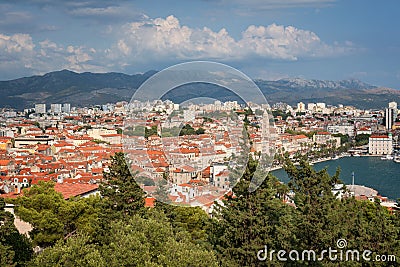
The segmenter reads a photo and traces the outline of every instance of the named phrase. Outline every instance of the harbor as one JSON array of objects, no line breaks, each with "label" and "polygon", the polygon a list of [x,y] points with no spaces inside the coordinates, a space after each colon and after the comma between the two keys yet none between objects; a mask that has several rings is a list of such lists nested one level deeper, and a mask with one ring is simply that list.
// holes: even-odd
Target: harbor
[{"label": "harbor", "polygon": [[[353,183],[352,178],[352,174],[354,171],[355,180],[355,184],[364,186],[375,189],[381,195],[393,200],[396,200],[400,198],[400,165],[392,160],[383,160],[379,157],[366,157],[363,156],[359,157],[343,157],[336,160],[326,160],[313,163],[315,169],[320,170],[326,167],[329,174],[333,175],[338,167],[341,169],[340,178],[344,184],[350,185]],[[287,183],[289,180],[288,176],[283,169],[275,169],[270,172],[283,182]]]}]

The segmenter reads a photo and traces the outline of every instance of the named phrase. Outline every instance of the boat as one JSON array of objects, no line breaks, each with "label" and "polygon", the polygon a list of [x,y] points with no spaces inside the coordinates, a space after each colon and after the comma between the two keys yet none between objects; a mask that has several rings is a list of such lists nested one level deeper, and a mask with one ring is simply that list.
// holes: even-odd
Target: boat
[{"label": "boat", "polygon": [[353,156],[356,157],[360,157],[360,154],[355,153]]},{"label": "boat", "polygon": [[331,158],[332,160],[336,160],[339,159],[339,156],[335,155],[337,156]]},{"label": "boat", "polygon": [[390,155],[386,155],[386,156],[381,157],[381,160],[394,160],[394,157]]},{"label": "boat", "polygon": [[397,163],[400,163],[400,156],[395,156],[393,161]]}]

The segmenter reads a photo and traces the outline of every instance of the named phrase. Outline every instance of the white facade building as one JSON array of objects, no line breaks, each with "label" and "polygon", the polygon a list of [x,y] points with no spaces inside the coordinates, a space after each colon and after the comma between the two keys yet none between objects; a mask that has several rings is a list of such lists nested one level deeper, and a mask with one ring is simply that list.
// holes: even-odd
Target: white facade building
[{"label": "white facade building", "polygon": [[35,104],[35,113],[40,114],[45,114],[46,112],[46,104]]},{"label": "white facade building", "polygon": [[71,105],[68,103],[64,103],[62,107],[62,112],[66,113],[70,113],[71,111]]},{"label": "white facade building", "polygon": [[394,109],[390,108],[386,108],[388,109],[385,109],[385,126],[387,130],[391,130],[395,119],[394,114],[395,113]]},{"label": "white facade building", "polygon": [[314,103],[308,103],[307,106],[307,110],[310,111],[315,111],[316,107],[316,104]]},{"label": "white facade building", "polygon": [[53,114],[57,114],[61,113],[62,109],[62,105],[60,104],[51,104],[50,109]]},{"label": "white facade building", "polygon": [[304,112],[306,111],[306,107],[304,103],[303,102],[299,102],[297,105],[297,112]]},{"label": "white facade building", "polygon": [[346,134],[353,138],[354,134],[354,126],[352,125],[330,125],[328,126],[327,127],[327,131],[332,134],[341,134],[346,135]]},{"label": "white facade building", "polygon": [[394,109],[396,112],[397,115],[397,108],[398,110],[397,103],[398,102],[389,102],[388,105],[388,107]]},{"label": "white facade building", "polygon": [[388,155],[392,154],[393,150],[393,144],[392,135],[390,134],[388,135],[374,135],[369,138],[369,154],[374,155]]}]

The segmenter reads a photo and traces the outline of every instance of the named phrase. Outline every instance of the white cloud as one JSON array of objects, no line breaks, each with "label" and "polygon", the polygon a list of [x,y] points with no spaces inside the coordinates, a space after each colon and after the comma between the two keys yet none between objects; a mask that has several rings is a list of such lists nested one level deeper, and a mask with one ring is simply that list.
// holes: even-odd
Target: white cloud
[{"label": "white cloud", "polygon": [[121,12],[121,8],[119,7],[114,7],[110,6],[108,7],[101,7],[91,8],[87,7],[83,8],[78,8],[72,11],[71,14],[79,16],[109,16],[109,15],[113,16],[118,14]]},{"label": "white cloud", "polygon": [[89,48],[82,46],[75,46],[69,45],[66,47],[57,44],[48,40],[39,43],[41,48],[40,47],[40,52],[36,57],[37,63],[38,61],[37,70],[41,73],[58,69],[67,69],[78,72],[87,71],[103,72],[107,69],[99,64],[97,64],[95,58],[100,57],[97,53],[96,48]]},{"label": "white cloud", "polygon": [[233,3],[238,5],[248,10],[250,9],[254,11],[259,11],[269,9],[295,8],[302,7],[323,7],[331,4],[337,1],[335,0],[248,0],[244,1],[238,0],[220,0],[219,2],[223,4],[227,4],[231,5]]},{"label": "white cloud", "polygon": [[35,46],[32,41],[32,39],[30,35],[26,34],[16,34],[9,36],[1,34],[0,35],[0,48],[1,54],[8,53],[6,54],[16,53],[14,52],[21,53],[31,51],[32,51]]},{"label": "white cloud", "polygon": [[149,19],[145,21],[126,24],[118,33],[119,39],[111,49],[107,51],[108,58],[115,60],[124,60],[126,65],[131,61],[159,60],[165,58],[182,60],[201,59],[213,59],[225,61],[238,60],[243,60],[250,57],[257,57],[293,61],[301,58],[320,57],[327,57],[345,54],[354,50],[354,45],[350,43],[328,45],[321,40],[316,33],[291,26],[285,26],[273,24],[268,26],[259,26],[251,25],[243,32],[240,40],[235,40],[224,28],[216,32],[206,27],[201,29],[182,26],[177,18],[172,15],[164,18]]},{"label": "white cloud", "polygon": [[123,71],[129,67],[143,70],[144,66],[157,66],[179,62],[183,60],[215,60],[227,63],[236,61],[251,62],[267,59],[276,59],[282,61],[294,61],[305,58],[340,56],[353,51],[356,47],[351,42],[327,44],[322,41],[316,33],[291,26],[285,26],[273,24],[268,26],[259,26],[251,25],[244,31],[239,39],[233,38],[226,29],[222,28],[218,31],[214,31],[206,27],[202,28],[192,28],[181,24],[177,18],[171,15],[166,18],[146,19],[140,22],[129,23],[120,28],[114,28],[109,36],[114,36],[113,45],[108,49],[101,49],[97,47],[88,47],[81,45],[61,45],[49,40],[40,41],[35,44],[29,34],[0,35],[0,59],[4,62],[0,66],[0,70],[4,78],[19,73],[37,74],[65,68],[75,71],[92,71],[96,72],[115,71]]},{"label": "white cloud", "polygon": [[105,6],[83,6],[73,7],[69,9],[68,14],[78,18],[85,19],[93,20],[99,23],[110,25],[108,24],[113,23],[120,21],[140,21],[147,18],[147,16],[141,12],[133,8],[128,5],[109,5]]},{"label": "white cloud", "polygon": [[4,78],[14,78],[15,73],[22,73],[23,75],[40,74],[47,72],[64,68],[77,71],[105,71],[105,68],[91,61],[96,56],[96,51],[92,48],[86,48],[82,46],[72,46],[64,47],[49,40],[45,40],[35,45],[30,34],[20,34],[8,35],[0,34],[0,59],[2,63],[0,66],[0,71]]},{"label": "white cloud", "polygon": [[302,57],[323,57],[342,54],[351,50],[351,46],[345,44],[342,46],[338,44],[332,46],[328,45],[321,41],[319,37],[313,32],[296,28],[292,26],[285,26],[273,24],[266,27],[264,26],[249,26],[246,31],[243,32],[242,39],[238,42],[240,47],[249,54],[253,53],[258,56],[287,60],[297,60]]}]

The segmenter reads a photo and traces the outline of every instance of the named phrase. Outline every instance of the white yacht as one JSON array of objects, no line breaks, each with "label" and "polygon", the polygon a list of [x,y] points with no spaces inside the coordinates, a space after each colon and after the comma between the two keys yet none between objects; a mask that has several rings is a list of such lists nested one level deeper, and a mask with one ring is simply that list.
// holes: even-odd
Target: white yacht
[{"label": "white yacht", "polygon": [[386,155],[386,156],[381,157],[381,160],[393,160],[394,158],[394,157],[390,155]]}]

